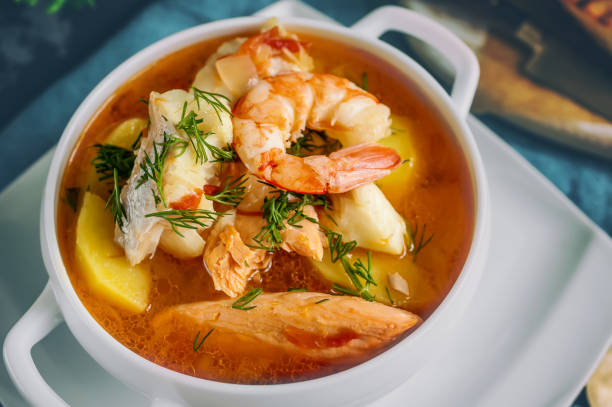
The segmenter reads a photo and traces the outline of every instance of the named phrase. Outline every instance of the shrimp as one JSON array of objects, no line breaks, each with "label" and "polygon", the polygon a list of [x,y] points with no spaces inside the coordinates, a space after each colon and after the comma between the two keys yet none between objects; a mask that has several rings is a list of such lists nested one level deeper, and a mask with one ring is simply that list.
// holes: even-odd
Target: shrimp
[{"label": "shrimp", "polygon": [[[391,148],[371,143],[389,134],[390,110],[373,96],[346,79],[326,74],[292,73],[280,75],[262,80],[241,98],[233,109],[234,146],[240,158],[250,172],[270,183],[288,190],[313,194],[342,193],[384,177],[401,163],[401,157]],[[306,127],[324,131],[330,136],[338,139],[344,144],[353,145],[326,156],[299,157],[287,154],[285,149],[298,138]],[[364,143],[354,145],[357,139]]]},{"label": "shrimp", "polygon": [[260,344],[276,350],[296,353],[323,360],[328,360],[361,355],[382,348],[416,325],[421,322],[421,318],[411,312],[350,296],[334,296],[320,293],[298,292],[262,294],[248,305],[255,307],[247,311],[232,308],[233,299],[177,305],[156,316],[153,321],[155,335],[165,336],[170,332],[207,332],[213,328],[218,341],[213,346],[233,346],[234,341],[222,341],[223,336],[238,334],[242,337],[254,339]]},{"label": "shrimp", "polygon": [[289,72],[307,72],[312,71],[314,65],[312,59],[307,52],[307,44],[299,41],[296,35],[288,32],[274,20],[270,20],[270,23],[263,28],[261,33],[248,38],[235,38],[224,43],[208,59],[205,65],[196,75],[193,86],[199,89],[222,94],[228,98],[231,105],[261,78]]}]

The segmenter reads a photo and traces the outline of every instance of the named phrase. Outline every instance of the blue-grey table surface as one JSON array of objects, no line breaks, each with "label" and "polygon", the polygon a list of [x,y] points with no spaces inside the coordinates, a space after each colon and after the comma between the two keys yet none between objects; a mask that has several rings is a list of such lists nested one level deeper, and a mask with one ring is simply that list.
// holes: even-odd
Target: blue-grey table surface
[{"label": "blue-grey table surface", "polygon": [[[45,14],[45,0],[33,7],[6,0],[0,6],[0,134],[0,190],[4,188],[39,157],[56,143],[73,112],[95,85],[117,65],[142,48],[168,35],[191,26],[220,19],[251,14],[269,4],[273,0],[241,0],[223,1],[201,0],[148,0],[98,1],[94,7],[66,8],[55,14]],[[483,121],[536,167],[607,233],[612,235],[612,162],[581,153],[539,138],[493,117],[480,117]],[[309,4],[348,26],[370,11],[382,5],[396,3],[372,0],[356,0],[349,2],[322,0],[305,0]],[[589,405],[583,391],[574,403],[575,407]],[[399,37],[389,37],[389,41],[401,48],[405,45]]]}]

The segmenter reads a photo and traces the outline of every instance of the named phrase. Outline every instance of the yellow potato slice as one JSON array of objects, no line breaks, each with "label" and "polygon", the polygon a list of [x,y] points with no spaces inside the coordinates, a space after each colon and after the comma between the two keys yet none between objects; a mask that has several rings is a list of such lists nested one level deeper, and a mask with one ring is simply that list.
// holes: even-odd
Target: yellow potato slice
[{"label": "yellow potato slice", "polygon": [[[122,122],[116,127],[113,130],[104,141],[104,144],[111,144],[131,150],[133,144],[136,140],[139,134],[144,130],[147,125],[147,120],[140,118],[132,118]],[[86,185],[89,185],[89,190],[103,197],[106,197],[112,188],[112,178],[104,181],[99,181],[99,175],[91,165],[87,176]]]},{"label": "yellow potato slice", "polygon": [[[377,285],[370,285],[369,292],[374,295],[376,301],[389,305],[393,299],[394,305],[408,306],[417,308],[425,304],[437,295],[435,289],[430,282],[423,278],[423,271],[417,264],[413,263],[411,256],[400,257],[372,251],[372,262],[371,266],[372,276]],[[324,278],[346,288],[355,289],[347,275],[341,262],[332,263],[329,254],[329,250],[326,248],[324,257],[322,261],[311,260],[312,264],[320,271]],[[388,278],[388,274],[396,274],[406,281],[410,294],[405,294],[392,288]],[[347,258],[352,265],[359,258],[367,267],[367,251],[360,249],[355,249]],[[360,278],[361,283],[364,280]],[[389,288],[389,294],[386,293]]]},{"label": "yellow potato slice", "polygon": [[377,181],[376,184],[391,203],[396,207],[398,206],[405,190],[411,187],[413,180],[415,179],[414,174],[418,163],[418,159],[414,153],[412,124],[408,118],[401,116],[391,115],[392,122],[390,135],[378,141],[378,143],[395,149],[403,160],[408,160],[399,167],[393,170],[391,174]]},{"label": "yellow potato slice", "polygon": [[147,306],[151,282],[150,267],[148,261],[132,267],[124,256],[122,249],[113,242],[114,226],[111,214],[105,208],[105,201],[94,193],[86,192],[83,198],[83,202],[78,217],[76,233],[76,256],[89,286],[95,293],[116,306],[131,312],[143,312]]},{"label": "yellow potato slice", "polygon": [[603,407],[612,405],[612,349],[611,347],[601,361],[600,364],[592,376],[587,383],[586,389],[587,399],[592,407]]}]

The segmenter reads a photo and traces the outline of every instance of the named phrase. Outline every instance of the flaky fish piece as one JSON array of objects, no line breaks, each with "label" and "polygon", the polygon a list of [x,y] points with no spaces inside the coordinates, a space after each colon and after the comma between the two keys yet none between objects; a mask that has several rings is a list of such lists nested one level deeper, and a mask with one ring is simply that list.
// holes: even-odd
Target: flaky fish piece
[{"label": "flaky fish piece", "polygon": [[160,196],[156,185],[150,178],[142,181],[144,173],[141,166],[147,156],[152,160],[155,155],[155,148],[160,153],[160,145],[164,140],[164,134],[173,136],[177,132],[175,127],[168,121],[164,119],[158,109],[157,103],[149,103],[149,115],[151,122],[147,137],[142,138],[140,147],[137,152],[134,166],[130,177],[121,192],[121,201],[125,209],[126,217],[123,222],[123,226],[115,225],[115,242],[124,248],[126,258],[133,265],[140,263],[146,257],[154,254],[165,226],[163,219],[156,217],[145,217],[145,215],[157,211],[157,205],[154,195]]},{"label": "flaky fish piece", "polygon": [[224,346],[231,346],[232,342],[222,340],[224,336],[233,336],[238,335],[251,338],[281,351],[294,352],[310,357],[324,360],[356,356],[384,347],[421,321],[419,316],[404,310],[350,296],[335,296],[319,293],[301,292],[263,293],[247,305],[256,307],[246,310],[232,308],[233,300],[223,300],[180,305],[170,308],[154,318],[153,325],[157,335],[163,335],[177,329],[186,329],[207,332],[214,328],[214,334]]}]

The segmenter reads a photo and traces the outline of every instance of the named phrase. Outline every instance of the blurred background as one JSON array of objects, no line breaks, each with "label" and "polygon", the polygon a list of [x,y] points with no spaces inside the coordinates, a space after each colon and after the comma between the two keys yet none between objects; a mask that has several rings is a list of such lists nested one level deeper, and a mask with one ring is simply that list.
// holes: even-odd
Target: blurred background
[{"label": "blurred background", "polygon": [[[402,5],[431,16],[453,31],[476,52],[481,66],[481,79],[472,112],[542,172],[608,234],[612,234],[612,0],[403,0],[393,1],[355,0],[349,3],[329,0],[304,0],[308,4],[349,26],[373,9],[384,4]],[[223,2],[203,0],[121,0],[4,0],[0,5],[0,139],[4,148],[0,149],[0,191],[56,143],[69,118],[89,91],[116,66],[134,53],[159,39],[189,26],[224,18],[251,14],[273,2],[266,0],[237,0]],[[453,72],[439,55],[418,41],[390,32],[383,39],[410,54],[421,63],[447,88],[452,81]],[[591,389],[592,406],[612,405],[597,398],[598,391]],[[574,406],[588,406],[589,402],[584,391],[575,402]],[[145,26],[132,22],[146,17],[149,23]]]}]

